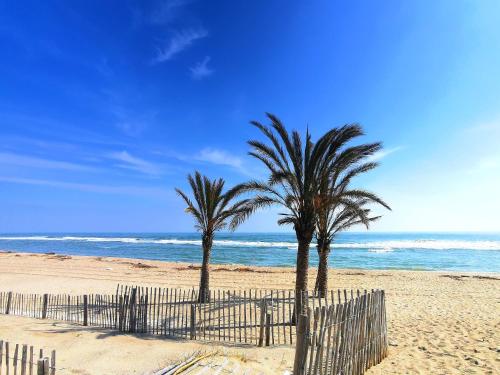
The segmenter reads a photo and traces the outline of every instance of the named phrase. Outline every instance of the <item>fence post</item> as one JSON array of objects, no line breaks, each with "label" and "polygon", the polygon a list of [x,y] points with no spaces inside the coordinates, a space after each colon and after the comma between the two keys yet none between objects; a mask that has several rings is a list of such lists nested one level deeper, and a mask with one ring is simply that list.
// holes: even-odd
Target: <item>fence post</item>
[{"label": "fence post", "polygon": [[196,306],[195,304],[191,304],[190,319],[190,339],[192,340],[196,339]]},{"label": "fence post", "polygon": [[84,295],[83,298],[83,324],[84,326],[88,326],[88,295]]},{"label": "fence post", "polygon": [[43,297],[43,304],[42,315],[42,319],[46,319],[47,317],[48,299],[48,294],[44,294]]},{"label": "fence post", "polygon": [[147,288],[146,290],[146,294],[144,300],[144,314],[143,320],[144,322],[143,327],[143,331],[144,333],[148,333],[148,310],[149,300],[149,296],[147,293]]},{"label": "fence post", "polygon": [[266,311],[266,327],[265,331],[266,337],[266,346],[270,346],[270,342],[271,324],[271,313]]},{"label": "fence post", "polygon": [[136,305],[137,293],[137,289],[138,288],[134,287],[131,292],[129,303],[130,303],[129,314],[129,332],[135,332],[136,328],[136,311],[137,313]]},{"label": "fence post", "polygon": [[124,298],[121,294],[119,297],[118,307],[117,305],[118,313],[118,330],[121,331],[119,332],[124,331]]},{"label": "fence post", "polygon": [[12,299],[12,292],[9,292],[8,295],[7,304],[6,308],[5,313],[6,314],[8,315],[10,312],[11,303]]},{"label": "fence post", "polygon": [[308,323],[308,319],[307,315],[301,314],[298,320],[296,335],[296,346],[294,362],[294,366],[293,375],[303,375],[305,372],[305,363],[307,355],[307,344]]},{"label": "fence post", "polygon": [[37,364],[37,375],[49,375],[49,361],[48,357],[46,357],[38,359]]},{"label": "fence post", "polygon": [[261,300],[260,323],[259,343],[259,347],[262,347],[264,342],[264,336],[265,324],[266,312],[267,308],[266,307],[267,305],[265,300]]},{"label": "fence post", "polygon": [[51,356],[50,367],[49,369],[50,375],[55,375],[56,369],[55,370],[56,362],[56,351],[54,350],[52,350]]}]

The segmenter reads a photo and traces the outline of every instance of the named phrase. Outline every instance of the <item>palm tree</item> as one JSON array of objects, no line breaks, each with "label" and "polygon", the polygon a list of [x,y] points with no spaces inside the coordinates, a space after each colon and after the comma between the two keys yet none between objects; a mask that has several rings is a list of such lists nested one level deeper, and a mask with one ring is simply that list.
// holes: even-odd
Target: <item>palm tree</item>
[{"label": "palm tree", "polygon": [[352,140],[364,134],[362,128],[358,125],[348,125],[339,129],[339,133],[348,130],[346,137],[342,137],[342,142],[337,144],[337,151],[327,172],[327,176],[320,180],[319,192],[316,203],[316,229],[317,247],[319,259],[318,272],[315,287],[316,292],[321,296],[325,295],[328,283],[328,259],[331,243],[338,233],[358,224],[363,224],[368,229],[371,222],[378,220],[380,216],[370,217],[370,209],[365,206],[372,204],[379,204],[390,210],[389,206],[380,198],[376,195],[363,189],[349,189],[352,181],[356,177],[377,167],[378,163],[369,160],[375,153],[381,150],[382,146],[380,142],[347,147],[343,147]]},{"label": "palm tree", "polygon": [[374,216],[370,217],[371,210],[368,208],[364,208],[365,205],[371,203],[369,199],[360,199],[351,202],[346,205],[339,205],[336,207],[332,207],[318,215],[317,228],[316,234],[318,255],[319,259],[317,275],[315,285],[315,291],[319,297],[325,297],[328,287],[328,259],[331,248],[331,244],[338,233],[348,229],[353,226],[361,224],[368,229],[371,222],[378,220],[381,216]]},{"label": "palm tree", "polygon": [[[267,167],[269,173],[268,182],[252,181],[244,184],[244,189],[258,192],[251,202],[252,208],[273,205],[278,205],[286,210],[278,221],[279,225],[293,225],[298,243],[295,287],[298,297],[301,291],[307,291],[308,283],[309,249],[315,230],[316,215],[315,210],[315,203],[321,179],[328,175],[327,171],[336,153],[338,143],[349,133],[348,128],[341,132],[333,128],[313,144],[310,133],[306,132],[304,141],[298,132],[294,131],[289,134],[282,122],[275,116],[268,113],[267,116],[271,122],[270,128],[256,121],[250,122],[255,126],[265,135],[270,144],[254,140],[248,142],[252,149],[249,154],[259,160]],[[297,298],[298,311],[301,312],[300,298]]]},{"label": "palm tree", "polygon": [[248,205],[249,199],[235,200],[243,191],[240,186],[236,186],[224,193],[223,192],[225,182],[222,178],[212,180],[196,171],[194,177],[188,174],[188,180],[194,198],[194,202],[183,192],[177,188],[175,189],[179,196],[183,199],[187,206],[185,211],[193,216],[196,222],[195,227],[202,235],[202,243],[203,257],[199,290],[199,302],[203,303],[208,302],[210,298],[209,287],[209,265],[212,246],[215,232],[227,228],[233,230],[245,220],[251,213],[253,208]]}]

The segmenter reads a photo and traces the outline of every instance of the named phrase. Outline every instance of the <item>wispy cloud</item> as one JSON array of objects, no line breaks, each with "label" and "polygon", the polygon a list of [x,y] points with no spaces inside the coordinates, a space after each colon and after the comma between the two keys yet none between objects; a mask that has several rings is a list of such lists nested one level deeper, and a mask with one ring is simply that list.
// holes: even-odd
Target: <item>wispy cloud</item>
[{"label": "wispy cloud", "polygon": [[229,167],[234,169],[241,174],[254,177],[260,173],[256,170],[253,170],[245,163],[243,159],[225,150],[207,147],[193,154],[188,154],[171,150],[164,150],[152,152],[158,155],[174,159],[189,164],[198,164],[203,163]]},{"label": "wispy cloud", "polygon": [[46,159],[23,155],[19,154],[2,152],[0,155],[0,164],[27,167],[33,168],[52,169],[66,170],[77,171],[94,171],[98,169],[88,166],[70,162]]},{"label": "wispy cloud", "polygon": [[464,129],[466,133],[485,134],[500,134],[500,119],[498,119],[493,121],[481,123],[474,126],[470,127]]},{"label": "wispy cloud", "polygon": [[0,182],[9,183],[51,187],[56,188],[69,189],[95,193],[117,194],[134,195],[165,195],[169,193],[166,190],[152,187],[128,186],[116,186],[81,183],[76,183],[54,180],[49,180],[0,176]]},{"label": "wispy cloud", "polygon": [[200,161],[221,165],[225,165],[240,169],[242,166],[242,160],[238,157],[231,154],[227,151],[209,148],[205,148],[195,155],[194,159]]},{"label": "wispy cloud", "polygon": [[114,126],[128,136],[132,137],[136,137],[140,135],[151,126],[155,126],[159,114],[159,110],[148,102],[142,92],[130,88],[110,89],[101,90],[102,97],[99,103],[99,108],[102,108],[112,116],[114,122]]},{"label": "wispy cloud", "polygon": [[477,169],[482,171],[486,171],[491,170],[500,169],[500,155],[489,155],[491,156],[484,157],[480,159],[477,165]]},{"label": "wispy cloud", "polygon": [[179,15],[179,11],[186,5],[191,1],[188,0],[165,0],[159,2],[158,6],[153,9],[150,15],[149,20],[150,23],[158,25],[166,25],[172,22]]},{"label": "wispy cloud", "polygon": [[120,105],[121,106],[115,106],[111,109],[113,114],[116,118],[115,126],[120,130],[126,135],[132,137],[136,137],[142,134],[148,127],[150,125],[156,122],[158,112],[154,111],[148,111],[141,113],[136,113],[125,109],[125,107]]},{"label": "wispy cloud", "polygon": [[144,174],[153,175],[158,175],[162,173],[161,169],[158,165],[137,157],[133,156],[126,151],[122,151],[120,152],[114,152],[107,154],[108,158],[121,162],[115,166],[119,166],[118,167],[132,170],[140,172]]},{"label": "wispy cloud", "polygon": [[172,23],[181,17],[186,8],[184,7],[190,3],[191,3],[191,0],[164,0],[160,1],[139,2],[131,7],[132,22],[134,27],[138,27],[143,25],[166,26]]},{"label": "wispy cloud", "polygon": [[371,162],[375,162],[380,160],[388,156],[389,155],[394,153],[402,149],[404,147],[399,146],[397,147],[396,147],[388,149],[384,149],[375,153],[371,156],[367,158],[367,161]]},{"label": "wispy cloud", "polygon": [[196,65],[190,68],[192,78],[198,80],[202,79],[211,75],[214,73],[214,70],[207,66],[210,61],[210,57],[206,56],[203,60],[195,64]]},{"label": "wispy cloud", "polygon": [[158,48],[156,57],[152,60],[152,64],[165,62],[173,58],[177,54],[181,52],[193,44],[197,40],[204,38],[208,36],[208,33],[205,29],[202,28],[198,29],[187,29],[177,32],[166,44],[163,48]]}]

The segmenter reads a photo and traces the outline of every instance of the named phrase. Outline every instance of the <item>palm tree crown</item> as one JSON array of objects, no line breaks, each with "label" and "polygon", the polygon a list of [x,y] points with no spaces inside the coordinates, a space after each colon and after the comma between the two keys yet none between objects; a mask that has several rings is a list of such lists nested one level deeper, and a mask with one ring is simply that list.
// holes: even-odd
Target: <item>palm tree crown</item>
[{"label": "palm tree crown", "polygon": [[247,218],[253,210],[253,206],[248,205],[249,199],[235,200],[245,190],[241,186],[237,186],[223,193],[225,183],[223,179],[210,180],[207,176],[202,176],[199,172],[195,172],[194,176],[188,174],[188,179],[194,200],[190,199],[184,192],[176,188],[176,192],[181,196],[188,207],[184,210],[193,216],[196,222],[195,228],[202,233],[202,242],[203,258],[201,270],[199,297],[199,301],[203,303],[209,301],[210,294],[209,287],[209,264],[214,235],[216,231],[226,228],[233,230]]},{"label": "palm tree crown", "polygon": [[347,125],[338,129],[339,133],[345,134],[337,145],[337,151],[328,170],[326,178],[321,179],[316,204],[316,233],[319,262],[318,273],[315,288],[321,296],[326,292],[328,280],[328,255],[330,251],[330,244],[338,233],[358,224],[362,224],[368,228],[370,223],[380,218],[380,216],[370,217],[370,209],[366,207],[371,204],[378,204],[390,210],[389,206],[378,196],[368,191],[357,188],[351,188],[351,184],[354,178],[377,167],[379,164],[369,159],[382,148],[381,143],[373,143],[347,147],[347,143],[364,133],[359,125]]},{"label": "palm tree crown", "polygon": [[[279,225],[292,224],[295,231],[298,243],[295,287],[297,292],[307,291],[307,286],[309,259],[309,248],[315,230],[316,212],[315,205],[321,180],[327,178],[329,167],[335,157],[337,138],[343,136],[334,129],[329,131],[313,143],[308,130],[303,139],[297,131],[288,132],[280,120],[275,116],[268,113],[267,117],[271,122],[271,126],[266,126],[256,121],[251,122],[267,138],[267,143],[255,140],[248,141],[252,149],[249,154],[259,160],[267,167],[269,174],[267,181],[251,181],[242,185],[244,189],[256,191],[257,195],[248,203],[254,207],[278,205],[285,209],[278,221]],[[302,308],[297,300],[298,309]]]},{"label": "palm tree crown", "polygon": [[212,180],[196,171],[194,177],[188,174],[188,181],[192,190],[194,201],[189,198],[184,192],[177,188],[175,189],[179,196],[181,196],[187,206],[185,211],[193,216],[196,221],[195,228],[204,234],[213,234],[217,231],[227,228],[231,230],[235,230],[237,226],[241,224],[251,211],[248,205],[249,199],[245,199],[233,202],[244,190],[238,185],[224,193],[223,191],[225,182],[222,178]]}]

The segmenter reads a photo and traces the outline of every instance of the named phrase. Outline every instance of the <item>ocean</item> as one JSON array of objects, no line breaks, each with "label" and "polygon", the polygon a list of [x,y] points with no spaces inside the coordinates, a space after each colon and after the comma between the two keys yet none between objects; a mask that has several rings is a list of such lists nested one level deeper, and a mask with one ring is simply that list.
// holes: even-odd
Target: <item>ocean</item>
[{"label": "ocean", "polygon": [[[500,272],[500,234],[446,233],[349,233],[340,234],[332,245],[329,267],[337,268],[469,271],[478,272]],[[38,234],[0,234],[0,250],[41,253],[52,252],[60,254],[94,256],[104,256],[195,263],[201,262],[200,235],[195,233],[60,233]],[[296,258],[296,239],[293,233],[218,233],[215,238],[211,262],[215,264],[235,264],[265,266],[294,266]],[[314,243],[310,255],[310,266],[316,266],[318,259]]]}]

